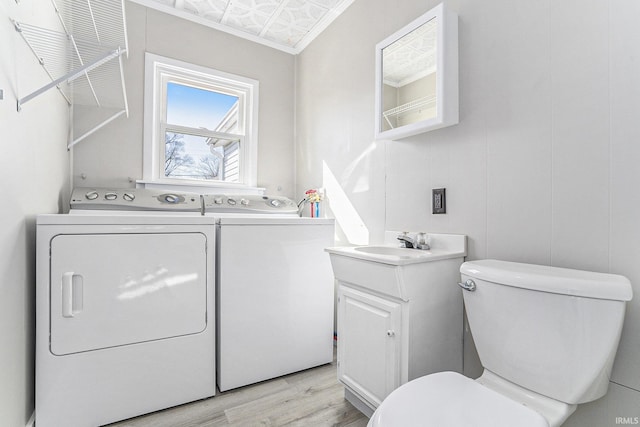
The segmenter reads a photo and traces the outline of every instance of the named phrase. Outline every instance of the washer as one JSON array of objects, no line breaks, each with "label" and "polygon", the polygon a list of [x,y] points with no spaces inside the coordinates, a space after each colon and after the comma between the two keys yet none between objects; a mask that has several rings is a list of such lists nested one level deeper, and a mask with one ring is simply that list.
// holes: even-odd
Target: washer
[{"label": "washer", "polygon": [[[71,215],[42,215],[37,218],[36,355],[36,420],[38,427],[59,426],[98,426],[215,395],[215,297],[214,286],[215,228],[210,219],[201,215],[202,202],[198,195],[180,195],[176,198],[146,190],[109,191],[80,189],[73,192]],[[140,212],[117,212],[123,208]]]},{"label": "washer", "polygon": [[332,362],[333,358],[333,333],[334,283],[329,259],[323,249],[334,243],[334,223],[333,219],[301,218],[297,215],[297,206],[290,200],[283,197],[203,195],[205,216],[212,218],[217,225],[217,311],[218,317],[217,352],[217,382],[220,392]]}]

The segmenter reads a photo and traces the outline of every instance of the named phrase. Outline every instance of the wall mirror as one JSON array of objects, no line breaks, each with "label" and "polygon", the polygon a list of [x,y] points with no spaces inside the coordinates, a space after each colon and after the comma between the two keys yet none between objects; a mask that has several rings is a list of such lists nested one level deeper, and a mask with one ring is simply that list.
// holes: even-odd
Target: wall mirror
[{"label": "wall mirror", "polygon": [[399,139],[458,123],[458,52],[457,15],[440,4],[376,45],[376,102],[375,133],[376,139]]}]

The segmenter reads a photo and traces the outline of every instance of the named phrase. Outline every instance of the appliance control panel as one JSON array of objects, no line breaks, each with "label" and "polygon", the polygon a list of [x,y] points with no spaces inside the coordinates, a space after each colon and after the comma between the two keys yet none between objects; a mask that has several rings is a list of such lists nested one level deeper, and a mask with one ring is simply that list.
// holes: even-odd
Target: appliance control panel
[{"label": "appliance control panel", "polygon": [[95,210],[151,211],[202,212],[202,203],[200,194],[171,192],[159,190],[141,189],[117,189],[95,188],[75,188],[71,194],[70,209]]},{"label": "appliance control panel", "polygon": [[285,197],[260,195],[233,195],[211,194],[202,195],[194,193],[175,192],[151,189],[115,189],[80,187],[74,189],[71,196],[70,206],[71,210],[101,210],[124,211],[164,211],[183,212],[214,213],[278,214],[292,215],[297,214],[298,208],[294,201]]},{"label": "appliance control panel", "polygon": [[296,204],[292,200],[285,197],[278,196],[256,195],[227,195],[207,194],[203,196],[205,213],[253,213],[276,214],[297,214],[298,208]]}]

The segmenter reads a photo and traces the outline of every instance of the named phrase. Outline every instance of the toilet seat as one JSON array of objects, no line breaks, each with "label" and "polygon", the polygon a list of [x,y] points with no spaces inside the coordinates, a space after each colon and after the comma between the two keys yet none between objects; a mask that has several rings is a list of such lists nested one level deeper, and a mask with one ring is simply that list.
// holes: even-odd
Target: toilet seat
[{"label": "toilet seat", "polygon": [[544,417],[537,412],[494,391],[463,375],[452,372],[440,372],[415,379],[403,385],[391,393],[377,409],[369,422],[368,427],[464,427],[514,427],[548,427],[549,425]]}]

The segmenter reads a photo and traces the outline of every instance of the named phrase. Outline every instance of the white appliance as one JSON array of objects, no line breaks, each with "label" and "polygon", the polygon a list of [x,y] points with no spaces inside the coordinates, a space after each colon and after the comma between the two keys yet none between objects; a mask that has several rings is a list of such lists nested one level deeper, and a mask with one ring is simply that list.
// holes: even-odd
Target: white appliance
[{"label": "white appliance", "polygon": [[[139,190],[109,191],[74,191],[71,204],[94,214],[85,214],[76,209],[67,215],[40,215],[37,220],[36,351],[36,420],[38,427],[97,426],[215,395],[215,301],[214,282],[215,226],[200,213],[200,196],[175,198],[160,194],[145,199]],[[91,211],[99,205],[107,205],[114,209],[166,210],[162,215],[150,215],[143,212],[132,213]],[[193,213],[186,215],[170,214],[172,210]]]},{"label": "white appliance", "polygon": [[333,329],[334,285],[329,258],[323,249],[334,243],[334,223],[333,219],[298,218],[296,205],[290,199],[264,196],[238,196],[204,195],[205,216],[213,219],[217,225],[217,312],[218,316],[217,367],[218,390],[224,391],[328,363],[333,360]]}]

